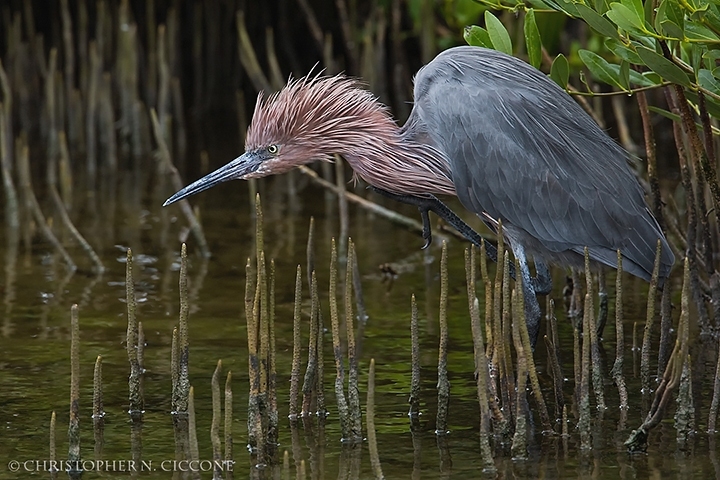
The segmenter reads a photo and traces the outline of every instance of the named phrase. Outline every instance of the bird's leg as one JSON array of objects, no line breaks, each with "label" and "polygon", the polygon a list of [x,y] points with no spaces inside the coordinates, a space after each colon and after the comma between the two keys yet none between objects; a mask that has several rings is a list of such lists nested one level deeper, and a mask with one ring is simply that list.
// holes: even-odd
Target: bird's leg
[{"label": "bird's leg", "polygon": [[[430,211],[435,213],[453,227],[472,243],[479,247],[484,242],[483,238],[461,219],[448,207],[438,199],[431,195],[425,197],[397,194],[372,186],[371,187],[374,191],[388,198],[404,203],[418,207],[423,223],[423,237],[427,242],[423,248],[427,248],[431,242],[432,236],[431,226],[428,213]],[[497,252],[494,246],[486,244],[486,250],[488,257],[495,262],[497,262]]]},{"label": "bird's leg", "polygon": [[418,207],[420,213],[423,226],[422,231],[422,236],[426,243],[420,248],[424,249],[428,248],[432,241],[432,232],[431,225],[429,217],[429,210],[422,207]]},{"label": "bird's leg", "polygon": [[[527,329],[533,350],[536,344],[539,332],[541,315],[541,311],[536,292],[535,282],[531,276],[524,248],[519,242],[512,242],[511,247],[514,255],[518,262],[522,279],[522,283],[524,298],[524,306]],[[549,274],[545,266],[545,271]],[[545,264],[540,262],[543,266]]]},{"label": "bird's leg", "polygon": [[[487,257],[497,264],[497,251],[496,247],[485,240],[481,235],[476,232],[440,200],[433,196],[421,197],[410,195],[404,195],[396,194],[376,187],[370,186],[374,191],[388,198],[404,203],[418,207],[423,224],[423,231],[422,235],[426,242],[423,248],[427,248],[430,244],[432,239],[432,232],[428,212],[432,211],[463,235],[468,240],[479,248],[484,242]],[[511,277],[515,280],[515,271],[514,264],[509,264]]]},{"label": "bird's leg", "polygon": [[536,275],[532,280],[532,284],[535,292],[538,295],[548,295],[552,290],[552,279],[547,265],[542,258],[538,256],[534,256]]}]

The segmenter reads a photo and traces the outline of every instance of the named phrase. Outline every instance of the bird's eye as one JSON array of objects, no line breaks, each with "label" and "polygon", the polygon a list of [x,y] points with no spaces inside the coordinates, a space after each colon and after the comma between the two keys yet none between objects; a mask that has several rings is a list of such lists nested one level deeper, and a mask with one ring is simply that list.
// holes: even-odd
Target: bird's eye
[{"label": "bird's eye", "polygon": [[279,150],[278,146],[273,144],[267,147],[267,152],[273,155],[277,154]]}]

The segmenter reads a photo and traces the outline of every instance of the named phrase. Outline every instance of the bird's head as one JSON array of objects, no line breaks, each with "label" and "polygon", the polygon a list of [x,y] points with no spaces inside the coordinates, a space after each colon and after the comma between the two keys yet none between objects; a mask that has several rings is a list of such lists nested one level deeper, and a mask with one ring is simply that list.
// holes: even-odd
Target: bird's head
[{"label": "bird's head", "polygon": [[164,204],[165,206],[229,180],[257,178],[286,172],[295,167],[317,160],[329,161],[335,153],[343,153],[365,146],[370,142],[388,141],[390,137],[397,134],[397,128],[386,108],[368,91],[360,87],[357,81],[341,75],[329,77],[307,77],[291,81],[280,91],[268,97],[259,94],[251,124],[247,131],[245,153],[222,167],[189,185],[171,196]]}]

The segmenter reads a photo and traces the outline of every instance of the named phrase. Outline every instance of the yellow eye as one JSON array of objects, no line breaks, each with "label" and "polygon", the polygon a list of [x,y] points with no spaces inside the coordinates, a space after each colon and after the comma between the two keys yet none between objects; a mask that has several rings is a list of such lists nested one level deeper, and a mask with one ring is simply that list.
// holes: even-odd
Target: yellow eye
[{"label": "yellow eye", "polygon": [[273,155],[277,154],[279,150],[278,146],[273,144],[267,147],[267,152]]}]

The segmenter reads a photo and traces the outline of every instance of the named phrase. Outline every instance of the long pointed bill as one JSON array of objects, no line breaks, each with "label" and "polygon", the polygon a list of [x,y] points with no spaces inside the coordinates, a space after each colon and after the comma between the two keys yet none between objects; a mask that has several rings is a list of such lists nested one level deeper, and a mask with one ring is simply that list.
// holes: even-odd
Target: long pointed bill
[{"label": "long pointed bill", "polygon": [[263,159],[255,152],[247,152],[220,168],[180,190],[165,201],[163,206],[167,206],[180,200],[208,189],[220,183],[235,179],[241,179],[255,171],[259,166]]}]

